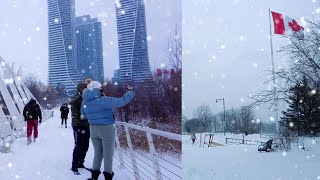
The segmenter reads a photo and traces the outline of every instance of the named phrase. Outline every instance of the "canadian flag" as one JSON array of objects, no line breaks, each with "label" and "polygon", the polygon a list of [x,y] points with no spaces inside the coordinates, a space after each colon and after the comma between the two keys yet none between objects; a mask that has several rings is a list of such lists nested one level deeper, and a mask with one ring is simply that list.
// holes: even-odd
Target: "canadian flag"
[{"label": "canadian flag", "polygon": [[300,26],[296,20],[288,16],[275,12],[271,11],[273,19],[274,25],[274,33],[276,34],[292,36],[302,40],[304,39],[304,29],[301,25]]},{"label": "canadian flag", "polygon": [[156,69],[157,73],[157,76],[162,76],[162,70],[160,69]]}]

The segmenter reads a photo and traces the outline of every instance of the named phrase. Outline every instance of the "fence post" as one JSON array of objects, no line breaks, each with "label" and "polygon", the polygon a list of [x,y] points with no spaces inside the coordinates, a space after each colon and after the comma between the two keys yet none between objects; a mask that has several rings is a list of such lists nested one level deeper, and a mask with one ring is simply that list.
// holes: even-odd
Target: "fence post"
[{"label": "fence post", "polygon": [[124,168],[124,162],[122,154],[120,151],[121,146],[120,145],[119,137],[117,131],[117,126],[115,126],[115,133],[116,147],[119,151],[118,152],[120,160],[120,167],[123,168]]},{"label": "fence post", "polygon": [[243,135],[242,144],[244,144],[244,133]]},{"label": "fence post", "polygon": [[153,139],[151,134],[150,132],[146,132],[149,146],[150,152],[152,156],[152,160],[155,173],[156,177],[157,180],[161,180],[163,179],[162,176],[159,165],[158,160],[158,158],[154,155],[156,155],[156,151],[154,145]]},{"label": "fence post", "polygon": [[134,174],[134,176],[136,180],[140,180],[139,170],[138,169],[136,160],[134,155],[133,148],[130,135],[129,132],[129,130],[127,126],[125,124],[125,128],[127,140],[129,148],[130,155],[132,163]]}]

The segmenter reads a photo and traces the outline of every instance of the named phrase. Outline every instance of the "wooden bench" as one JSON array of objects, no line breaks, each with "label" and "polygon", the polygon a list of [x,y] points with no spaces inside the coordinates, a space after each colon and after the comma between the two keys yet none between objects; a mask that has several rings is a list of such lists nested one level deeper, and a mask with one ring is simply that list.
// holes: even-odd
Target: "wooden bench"
[{"label": "wooden bench", "polygon": [[259,146],[258,149],[259,152],[263,151],[268,152],[272,151],[273,150],[272,147],[273,139],[268,140],[265,144],[264,142],[264,144]]}]

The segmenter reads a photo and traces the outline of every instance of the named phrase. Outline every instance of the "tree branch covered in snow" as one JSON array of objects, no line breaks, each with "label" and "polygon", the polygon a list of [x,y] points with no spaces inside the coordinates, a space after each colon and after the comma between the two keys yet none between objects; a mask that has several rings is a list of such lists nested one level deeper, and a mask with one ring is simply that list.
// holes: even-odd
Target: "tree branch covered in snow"
[{"label": "tree branch covered in snow", "polygon": [[[320,85],[320,27],[317,22],[313,21],[308,21],[308,28],[306,28],[306,33],[303,41],[296,38],[287,36],[283,39],[287,39],[289,43],[280,47],[278,53],[288,60],[288,67],[279,69],[275,73],[275,83],[276,81],[275,90],[271,84],[272,80],[270,79],[264,83],[267,87],[267,88],[258,92],[254,95],[249,97],[255,101],[252,105],[256,105],[269,104],[271,108],[277,104],[285,102],[289,95],[290,89],[297,83],[301,81],[304,77],[310,82],[310,86],[314,89],[319,89]],[[274,77],[272,73],[270,73],[270,77]]]}]

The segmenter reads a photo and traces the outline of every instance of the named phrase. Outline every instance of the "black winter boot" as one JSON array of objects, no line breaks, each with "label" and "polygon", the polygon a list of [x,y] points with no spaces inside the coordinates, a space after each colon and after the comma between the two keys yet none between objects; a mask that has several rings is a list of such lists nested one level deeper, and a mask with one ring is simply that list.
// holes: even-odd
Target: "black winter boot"
[{"label": "black winter boot", "polygon": [[75,175],[80,175],[80,173],[78,171],[77,167],[74,167],[74,165],[71,169]]},{"label": "black winter boot", "polygon": [[114,172],[113,171],[111,175],[109,172],[103,172],[104,176],[105,176],[105,180],[112,180],[113,176],[114,176]]},{"label": "black winter boot", "polygon": [[98,178],[101,172],[96,170],[92,170],[91,173],[92,174],[91,178],[87,179],[88,180],[98,180]]}]

